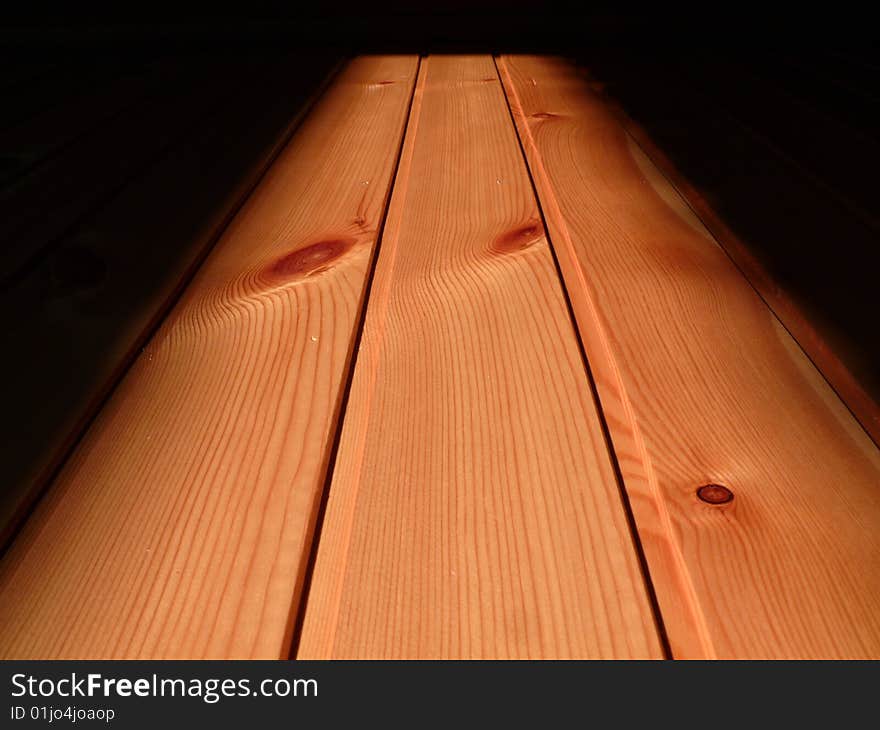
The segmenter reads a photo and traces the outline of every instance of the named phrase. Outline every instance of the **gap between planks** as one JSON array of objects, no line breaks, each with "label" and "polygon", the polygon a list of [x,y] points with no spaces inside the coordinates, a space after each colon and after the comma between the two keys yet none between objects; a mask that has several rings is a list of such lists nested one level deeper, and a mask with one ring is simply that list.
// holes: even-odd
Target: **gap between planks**
[{"label": "gap between planks", "polygon": [[[392,174],[387,203],[383,212],[374,251],[369,264],[362,307],[359,315],[353,340],[345,382],[340,397],[340,404],[337,412],[335,432],[329,449],[328,464],[323,488],[321,492],[310,543],[304,559],[303,585],[293,618],[294,625],[288,658],[295,659],[298,653],[307,603],[311,587],[333,474],[336,466],[344,419],[346,414],[366,317],[372,292],[376,266],[384,237],[390,203],[399,179],[405,141],[411,127],[418,125],[412,121],[418,107],[414,101],[420,94],[422,56],[419,56],[415,74],[416,80],[407,110],[405,124]],[[404,182],[408,176],[408,171],[404,176]]]},{"label": "gap between planks", "polygon": [[346,414],[299,645],[298,658],[587,657],[664,656],[578,345],[503,93],[491,57],[429,57],[423,63],[395,192],[392,200]]},{"label": "gap between planks", "polygon": [[[558,59],[503,56],[499,64],[512,95],[516,120],[547,214],[583,338],[597,382],[675,657],[860,658],[880,655],[878,531],[880,524],[880,457],[874,444],[714,239],[571,67]],[[696,498],[696,487],[713,481],[732,487],[736,499],[722,506],[708,506]]]},{"label": "gap between planks", "polygon": [[[127,320],[126,329],[113,349],[113,353],[95,368],[100,371],[85,396],[72,406],[60,399],[66,409],[73,412],[61,428],[49,434],[45,455],[22,477],[8,484],[0,504],[0,556],[5,553],[47,489],[130,367],[172,310],[211,251],[289,141],[301,122],[346,63],[341,59],[329,69],[313,94],[307,98],[267,150],[225,199],[224,203],[190,243],[189,249],[166,277],[166,283],[135,313],[139,316]],[[134,194],[135,199],[143,199],[143,190]],[[103,252],[98,244],[93,251],[100,256]],[[41,302],[30,303],[35,310]],[[19,301],[20,291],[12,291]],[[51,358],[52,365],[59,362],[58,358]],[[67,376],[76,380],[78,373]],[[36,285],[31,281],[31,294]],[[11,295],[0,295],[0,300]],[[74,247],[77,239],[72,237]]]},{"label": "gap between planks", "polygon": [[664,658],[672,659],[672,651],[652,580],[647,559],[637,527],[618,458],[614,448],[610,429],[601,402],[593,371],[577,323],[576,315],[552,237],[550,235],[544,208],[528,160],[520,131],[517,127],[508,89],[498,65],[498,55],[493,60],[506,102],[511,124],[515,132],[524,166],[526,170],[541,219],[554,265],[565,302],[572,330],[579,349],[585,375],[588,380],[599,422],[611,462],[634,549],[638,560],[655,623],[656,630],[661,643]]},{"label": "gap between planks", "polygon": [[842,354],[838,349],[847,345],[828,326],[811,321],[806,303],[781,286],[765,264],[751,251],[749,247],[714,210],[705,197],[684,175],[651,137],[648,131],[631,118],[623,107],[603,94],[603,100],[613,112],[632,139],[659,170],[700,221],[718,242],[732,261],[834,390],[876,445],[880,448],[880,407],[873,393],[864,387],[857,374],[857,363],[851,347]]},{"label": "gap between planks", "polygon": [[321,99],[229,227],[168,318],[108,402],[0,565],[0,650],[4,656],[69,658],[82,657],[280,657],[288,651],[305,554],[326,464],[325,451],[347,362],[378,222],[386,207],[392,165],[397,157],[418,58],[389,56],[354,60]]}]

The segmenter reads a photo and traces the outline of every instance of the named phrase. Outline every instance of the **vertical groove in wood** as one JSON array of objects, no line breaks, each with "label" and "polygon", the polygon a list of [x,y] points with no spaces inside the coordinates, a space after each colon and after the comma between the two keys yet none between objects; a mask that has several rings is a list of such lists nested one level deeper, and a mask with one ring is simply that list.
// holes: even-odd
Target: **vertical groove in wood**
[{"label": "vertical groove in wood", "polygon": [[[880,657],[880,457],[876,447],[707,231],[571,67],[559,59],[504,57],[499,62],[590,361],[645,550],[674,655],[684,657]],[[709,505],[697,495],[700,486],[715,483],[731,489],[733,500]]]},{"label": "vertical groove in wood", "polygon": [[505,101],[491,57],[430,57],[423,62],[359,351],[301,637],[299,657],[660,657],[662,651],[576,338]]},{"label": "vertical groove in wood", "polygon": [[[308,554],[304,556],[303,583],[298,603],[292,613],[293,634],[288,658],[296,659],[301,639],[307,602],[314,572],[332,479],[338,457],[338,451],[355,369],[367,312],[372,295],[376,263],[378,259],[381,241],[385,238],[387,227],[388,205],[378,230],[378,239],[371,260],[356,332],[352,340],[352,347],[346,381],[340,392],[340,405],[336,419],[335,432],[329,454],[325,481],[319,504],[316,509],[316,523],[312,532],[313,536]],[[413,110],[419,108],[416,99],[420,99],[421,59],[419,59],[415,75],[416,81],[414,85],[390,187],[389,198],[402,182],[405,187],[408,173],[400,174],[404,159],[405,139],[409,135],[413,120]]]},{"label": "vertical groove in wood", "polygon": [[[165,318],[233,217],[237,214],[300,123],[344,63],[340,60],[327,75],[316,93],[290,119],[290,102],[279,100],[255,125],[249,105],[263,102],[263,90],[235,97],[243,109],[230,112],[239,125],[228,128],[225,119],[212,128],[209,123],[189,148],[155,165],[141,180],[131,186],[88,224],[89,236],[69,236],[54,253],[94,264],[102,275],[94,286],[56,294],[51,285],[58,262],[50,255],[9,292],[0,294],[0,323],[35,361],[26,381],[8,385],[7,412],[18,431],[0,444],[0,461],[7,465],[6,479],[0,499],[0,553],[5,552],[36,503],[140,351]],[[191,185],[202,179],[205,155],[218,156],[220,140],[229,132],[266,134],[259,124],[276,125],[284,118],[284,129],[251,165],[243,166],[257,148],[247,139],[234,149],[224,143],[221,159],[210,172],[214,179],[192,192]],[[146,200],[162,213],[132,230],[130,222],[150,213]],[[86,339],[90,345],[74,355],[67,342],[74,336]],[[230,175],[241,175],[230,191]],[[266,84],[283,76],[268,76]],[[218,205],[219,192],[227,192]]]},{"label": "vertical groove in wood", "polygon": [[[630,501],[605,414],[602,410],[598,389],[577,324],[577,317],[566,284],[555,248],[548,237],[548,245],[555,267],[559,285],[564,296],[570,322],[576,337],[585,373],[589,383],[597,415],[609,454],[620,497],[650,603],[664,658],[668,659],[673,656],[652,581],[647,560],[638,530]],[[542,220],[546,231],[547,225],[546,214],[543,208],[527,157],[523,141],[519,136],[509,91],[505,86],[497,57],[493,58],[505,98],[511,122],[517,133],[518,144]]]},{"label": "vertical groove in wood", "polygon": [[292,607],[296,605],[329,443],[377,228],[385,207],[417,64],[416,56],[362,57],[349,65],[305,121],[231,225],[176,306],[109,401],[0,565],[0,655],[11,657],[280,657],[289,647]]},{"label": "vertical groove in wood", "polygon": [[650,137],[647,131],[630,118],[622,108],[608,99],[604,99],[632,138],[669,181],[719,243],[837,393],[872,439],[880,447],[880,404],[876,401],[878,390],[865,384],[865,367],[858,357],[858,353],[834,328],[813,315],[819,314],[802,295],[796,296],[780,284],[768,267],[726,223],[695,186],[691,184]]}]

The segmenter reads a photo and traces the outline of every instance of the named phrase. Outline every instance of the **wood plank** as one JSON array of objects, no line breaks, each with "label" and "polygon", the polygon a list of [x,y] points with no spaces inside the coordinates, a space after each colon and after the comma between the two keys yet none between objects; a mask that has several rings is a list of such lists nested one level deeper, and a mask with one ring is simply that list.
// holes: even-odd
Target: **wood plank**
[{"label": "wood plank", "polygon": [[234,221],[173,311],[126,376],[0,564],[0,655],[19,657],[281,657],[287,654],[317,502],[325,479],[326,460],[369,265],[398,152],[417,67],[416,56],[363,57],[350,64],[317,105]]},{"label": "wood plank", "polygon": [[[674,655],[681,657],[879,657],[880,650],[880,453],[818,372],[705,229],[570,65],[558,59],[503,57],[499,63],[598,388]],[[729,503],[712,505],[698,499],[697,488],[710,482],[728,487],[735,497]]]},{"label": "wood plank", "polygon": [[[880,340],[867,335],[875,328],[875,272],[880,264],[875,235],[762,137],[752,133],[717,102],[701,93],[677,71],[679,67],[634,61],[630,66],[619,59],[601,65],[597,71],[608,84],[606,94],[620,101],[617,109],[638,120],[638,126],[624,119],[624,126],[674,185],[729,254],[878,444],[880,435]],[[834,241],[834,255],[829,255],[829,241]],[[702,75],[712,76],[712,65]],[[713,208],[724,213],[723,221]]]},{"label": "wood plank", "polygon": [[[873,280],[876,267],[871,264],[871,233],[788,166],[774,164],[773,157],[756,159],[755,147],[747,144],[742,156],[729,152],[735,145],[727,144],[727,160],[741,169],[739,173],[729,170],[721,159],[707,150],[716,149],[732,136],[742,144],[747,138],[711,112],[711,103],[688,94],[686,102],[675,105],[692,123],[683,127],[679,120],[666,120],[651,131],[631,117],[621,105],[609,98],[604,98],[631,137],[672,184],[774,312],[871,437],[880,446],[880,383],[876,366],[880,361],[880,341],[872,346],[868,336],[873,324]],[[738,210],[752,210],[751,225],[731,225],[715,208],[734,220]],[[689,153],[675,161],[663,151],[655,135],[680,152],[683,146]],[[832,238],[845,245],[830,261],[826,246]],[[772,219],[755,204],[768,199],[776,201]],[[786,211],[785,200],[800,201],[800,213],[795,219]],[[715,181],[707,191],[690,180],[687,174],[695,174],[702,182]],[[788,242],[776,236],[773,227],[781,227]],[[662,95],[671,96],[672,83],[662,86]],[[773,189],[773,180],[784,187]]]},{"label": "wood plank", "polygon": [[661,647],[615,477],[576,338],[492,57],[432,56],[423,61],[400,168],[379,257],[324,520],[298,652],[299,658],[357,658],[660,657]]},{"label": "wood plank", "polygon": [[294,129],[297,111],[331,61],[311,54],[308,69],[290,59],[272,64],[237,92],[230,88],[220,112],[203,120],[195,134],[180,141],[173,150],[38,263],[16,286],[0,294],[0,327],[16,345],[17,358],[5,358],[0,366],[0,394],[6,416],[0,423],[0,459],[5,477],[0,492],[0,545],[5,546],[19,522],[135,356],[173,300]]}]

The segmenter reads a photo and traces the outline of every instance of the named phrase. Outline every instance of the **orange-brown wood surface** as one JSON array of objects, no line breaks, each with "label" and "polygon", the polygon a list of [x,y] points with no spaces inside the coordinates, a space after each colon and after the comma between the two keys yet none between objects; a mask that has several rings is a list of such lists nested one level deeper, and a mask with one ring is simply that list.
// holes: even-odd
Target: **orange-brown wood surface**
[{"label": "orange-brown wood surface", "polygon": [[[726,255],[571,66],[557,59],[505,56],[500,67],[599,391],[674,657],[880,657],[880,457],[873,443]],[[713,506],[698,499],[697,488],[711,482],[732,489],[734,500]]]},{"label": "orange-brown wood surface", "polygon": [[[132,361],[209,250],[288,139],[310,104],[302,104],[302,94],[330,62],[311,56],[312,67],[290,80],[291,66],[265,68],[260,76],[235,95],[230,88],[231,108],[203,119],[195,138],[187,140],[119,194],[103,211],[89,218],[86,225],[59,242],[10,289],[0,293],[0,326],[29,364],[26,378],[0,379],[0,394],[7,416],[0,426],[0,456],[4,478],[0,495],[0,544],[5,546],[34,501],[100,407],[107,394]],[[287,94],[278,95],[278,85],[284,84]]]},{"label": "orange-brown wood surface", "polygon": [[871,363],[865,362],[864,353],[847,341],[835,327],[825,321],[821,309],[810,303],[808,296],[794,292],[780,282],[780,275],[774,275],[769,266],[726,222],[712,206],[706,196],[679,171],[676,165],[653,140],[647,130],[632,119],[620,105],[607,97],[602,97],[626,130],[675,188],[756,289],[869,434],[876,445],[880,445],[880,390],[872,386]]},{"label": "orange-brown wood surface", "polygon": [[[147,299],[115,356],[139,342],[183,275],[225,225],[224,233],[72,452],[0,562],[0,658],[282,657],[321,658],[779,657],[880,658],[880,452],[784,326],[578,70],[560,58],[518,56],[378,56],[353,59],[324,92],[235,217],[209,217],[175,268]],[[130,265],[155,237],[186,226],[187,213],[215,196],[203,189],[166,220],[140,226],[138,201],[182,164],[199,171],[211,137],[177,163],[169,159],[103,216],[106,259]],[[35,261],[19,284],[20,302],[40,302],[47,261]],[[17,323],[35,343],[49,335],[34,312]],[[96,367],[88,381],[87,353],[80,376],[89,399],[108,374]],[[123,313],[101,315],[101,331],[114,329]],[[80,248],[73,237],[57,244],[59,253]],[[108,250],[117,238],[131,245],[117,256]],[[235,129],[247,128],[247,110],[241,109]]]},{"label": "orange-brown wood surface", "polygon": [[287,655],[318,500],[324,483],[328,452],[375,239],[384,212],[417,69],[416,56],[357,58],[323,97],[227,231],[171,315],[150,342],[76,450],[0,565],[0,656],[9,657],[278,657]]},{"label": "orange-brown wood surface", "polygon": [[349,657],[433,658],[660,657],[662,650],[616,480],[572,324],[492,57],[430,57],[422,62],[403,155],[377,265],[312,579],[298,654],[302,658]]}]

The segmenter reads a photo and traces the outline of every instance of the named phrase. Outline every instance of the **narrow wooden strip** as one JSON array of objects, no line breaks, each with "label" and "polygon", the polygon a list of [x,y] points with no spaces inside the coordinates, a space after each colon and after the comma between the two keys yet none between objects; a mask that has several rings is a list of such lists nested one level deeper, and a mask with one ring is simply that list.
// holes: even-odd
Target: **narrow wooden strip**
[{"label": "narrow wooden strip", "polygon": [[659,657],[660,643],[600,423],[537,206],[491,57],[430,57],[423,62],[402,159],[376,272],[330,491],[298,654],[302,658],[351,657],[431,658],[584,657]]},{"label": "narrow wooden strip", "polygon": [[[683,657],[879,657],[880,643],[880,455],[872,442],[726,255],[572,67],[559,59],[505,57],[499,62],[594,373],[674,654]],[[701,501],[697,488],[715,483],[732,490],[733,501],[718,500],[723,490],[705,490]]]},{"label": "narrow wooden strip", "polygon": [[229,228],[186,292],[109,401],[0,565],[0,655],[14,657],[278,657],[287,653],[317,501],[324,482],[327,455],[373,247],[385,205],[417,67],[415,56],[367,57],[352,62],[317,105]]},{"label": "narrow wooden strip", "polygon": [[[281,64],[268,68],[235,94],[232,89],[221,112],[204,120],[194,137],[181,141],[174,150],[62,242],[9,291],[0,293],[0,327],[16,345],[16,358],[5,358],[0,366],[0,396],[7,416],[0,422],[0,458],[5,474],[0,495],[0,546],[6,546],[11,535],[97,411],[110,389],[118,382],[168,308],[294,130],[300,112],[311,105],[302,102],[330,61],[311,55],[308,69]],[[82,347],[71,348],[70,342],[82,343]]]}]

